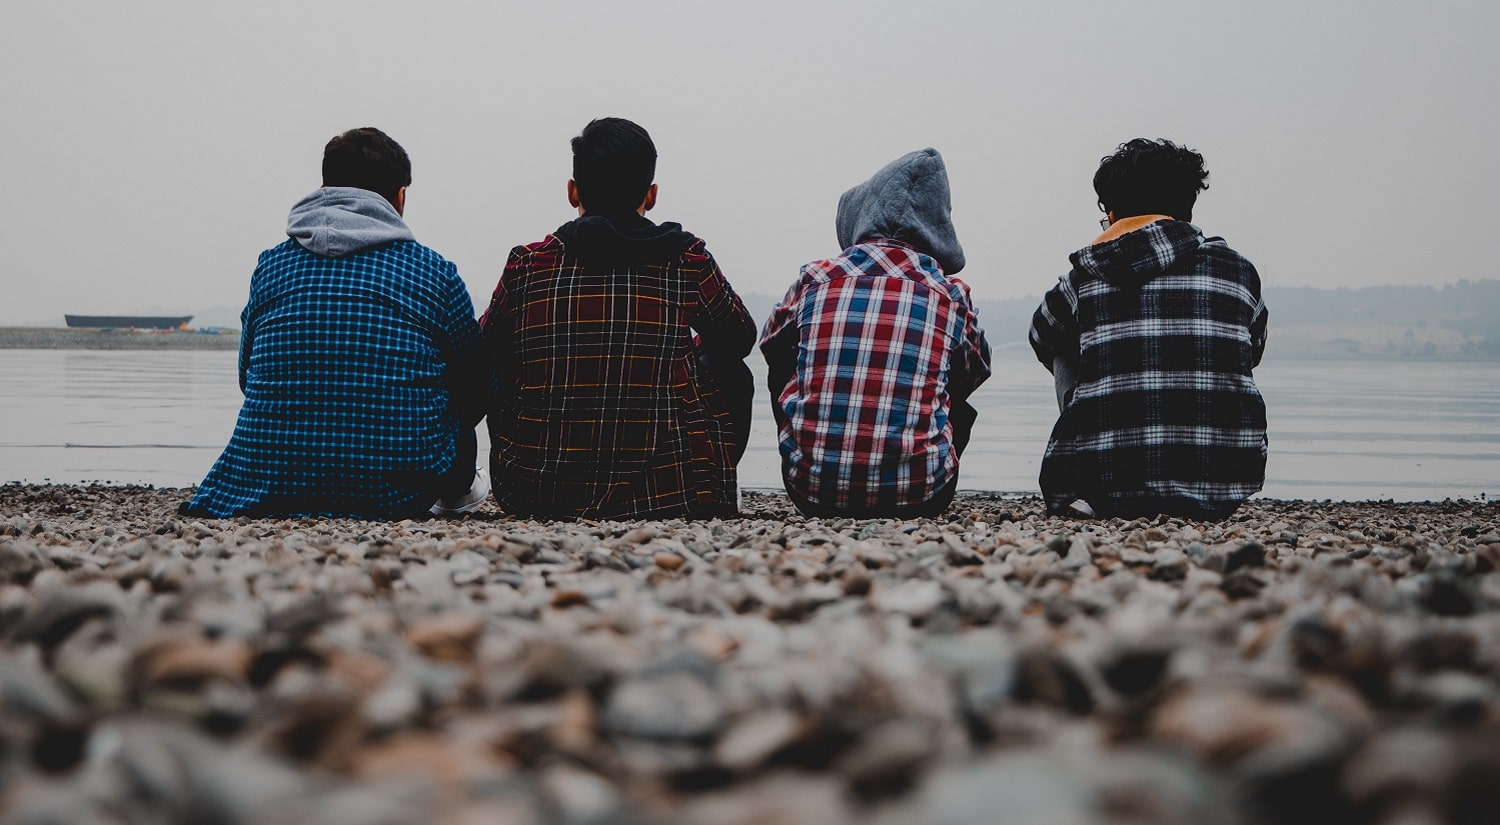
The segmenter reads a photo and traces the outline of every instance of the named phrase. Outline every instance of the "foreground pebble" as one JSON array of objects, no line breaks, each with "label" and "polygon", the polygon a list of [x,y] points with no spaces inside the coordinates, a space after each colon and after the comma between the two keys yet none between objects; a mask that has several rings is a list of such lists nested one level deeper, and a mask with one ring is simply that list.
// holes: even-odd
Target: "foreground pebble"
[{"label": "foreground pebble", "polygon": [[780,494],[746,492],[742,520],[554,523],[515,520],[488,509],[466,519],[376,524],[344,520],[188,520],[174,515],[187,490],[0,485],[0,821],[7,823],[689,823],[962,823],[1003,820],[1056,823],[1459,823],[1500,821],[1500,508],[1485,503],[1353,504],[1253,501],[1223,524],[1157,520],[1079,522],[1045,517],[1037,500],[964,493],[942,520],[802,519]]}]

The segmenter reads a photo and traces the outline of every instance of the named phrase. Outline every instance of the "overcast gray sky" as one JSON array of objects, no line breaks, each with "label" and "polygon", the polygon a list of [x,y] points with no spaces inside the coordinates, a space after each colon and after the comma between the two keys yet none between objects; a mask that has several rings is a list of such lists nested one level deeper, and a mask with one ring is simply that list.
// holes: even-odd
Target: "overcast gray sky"
[{"label": "overcast gray sky", "polygon": [[481,310],[512,246],[538,239],[572,216],[565,199],[569,140],[592,116],[623,115],[647,127],[660,148],[658,220],[676,220],[705,238],[739,291],[781,294],[803,262],[837,252],[832,223],[838,194],[903,152],[932,145],[946,156],[953,185],[956,223],[970,262],[963,275],[980,299],[1040,294],[1066,269],[1066,255],[1098,233],[1091,178],[1100,157],[1131,136],[1170,137],[1204,152],[1212,175],[1194,219],[1254,260],[1269,286],[1431,284],[1500,275],[1487,241],[1500,222],[1495,92],[1500,5],[1492,2],[944,2],[577,0],[573,2],[146,2],[9,3],[0,32],[0,287],[0,324],[58,323],[62,314],[240,307],[257,252],[282,240],[287,208],[317,186],[322,144],[345,128],[375,124],[406,146],[415,166],[406,215],[418,238],[456,262]]}]

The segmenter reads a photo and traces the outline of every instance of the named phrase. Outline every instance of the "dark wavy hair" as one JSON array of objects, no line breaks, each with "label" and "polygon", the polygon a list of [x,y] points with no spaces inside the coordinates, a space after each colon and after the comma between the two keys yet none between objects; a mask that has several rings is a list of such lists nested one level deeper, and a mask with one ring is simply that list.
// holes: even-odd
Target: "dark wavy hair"
[{"label": "dark wavy hair", "polygon": [[634,212],[640,207],[654,178],[658,152],[646,130],[632,121],[614,117],[593,119],[571,143],[573,158],[573,179],[586,212],[591,214],[618,215]]},{"label": "dark wavy hair", "polygon": [[1092,182],[1100,205],[1118,219],[1141,215],[1164,214],[1180,220],[1190,221],[1198,193],[1208,189],[1208,174],[1202,154],[1164,139],[1154,140],[1139,138],[1121,144],[1114,153],[1102,159]]},{"label": "dark wavy hair", "polygon": [[411,184],[411,164],[406,151],[394,140],[380,130],[372,127],[351,129],[332,138],[325,147],[322,165],[323,186],[353,187],[376,192],[394,204],[400,189]]}]

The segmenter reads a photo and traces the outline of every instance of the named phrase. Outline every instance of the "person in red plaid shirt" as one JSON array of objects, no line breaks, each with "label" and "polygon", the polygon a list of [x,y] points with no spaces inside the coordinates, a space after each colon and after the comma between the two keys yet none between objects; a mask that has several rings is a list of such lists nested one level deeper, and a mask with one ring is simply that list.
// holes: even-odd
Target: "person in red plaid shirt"
[{"label": "person in red plaid shirt", "polygon": [[604,118],[591,122],[573,142],[573,178],[568,181],[568,199],[580,215],[539,242],[513,249],[481,323],[485,343],[502,381],[499,401],[488,417],[494,498],[507,512],[527,517],[604,519],[730,516],[737,513],[736,467],[748,439],[754,380],[744,360],[755,344],[756,325],[701,240],[675,223],[655,224],[643,216],[656,203],[656,149],[645,129],[625,119]]},{"label": "person in red plaid shirt", "polygon": [[945,166],[939,153],[931,148],[904,155],[840,197],[836,225],[841,254],[808,264],[767,321],[759,346],[767,362],[787,493],[805,515],[910,518],[939,515],[951,504],[957,484],[959,461],[977,413],[966,399],[990,374],[990,352],[966,286],[954,276],[966,263],[951,220],[951,199]]}]

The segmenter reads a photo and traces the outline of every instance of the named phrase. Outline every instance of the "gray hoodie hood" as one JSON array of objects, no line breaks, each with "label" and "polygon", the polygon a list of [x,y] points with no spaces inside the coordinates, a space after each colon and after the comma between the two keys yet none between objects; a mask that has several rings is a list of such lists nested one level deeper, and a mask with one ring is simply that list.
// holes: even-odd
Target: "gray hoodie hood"
[{"label": "gray hoodie hood", "polygon": [[883,238],[904,242],[935,258],[946,274],[955,274],[964,268],[965,257],[952,222],[950,186],[942,156],[934,149],[929,148],[905,155],[884,167],[867,181],[845,192],[839,201],[836,225],[839,245],[845,249],[865,241]]},{"label": "gray hoodie hood", "polygon": [[395,241],[415,241],[414,236],[395,209],[384,197],[372,191],[350,187],[322,187],[306,196],[293,206],[288,218],[287,234],[308,250],[323,257],[343,257]]}]

